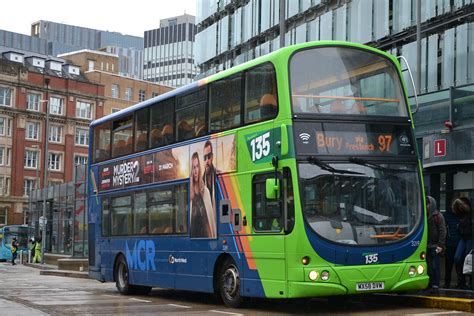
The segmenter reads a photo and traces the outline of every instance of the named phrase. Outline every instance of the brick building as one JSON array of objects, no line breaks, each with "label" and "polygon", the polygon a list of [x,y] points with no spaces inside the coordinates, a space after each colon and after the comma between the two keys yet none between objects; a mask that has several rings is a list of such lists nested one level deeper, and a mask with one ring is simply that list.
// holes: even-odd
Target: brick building
[{"label": "brick building", "polygon": [[73,166],[87,162],[88,150],[88,126],[91,120],[104,115],[104,86],[90,81],[82,75],[79,68],[60,59],[30,54],[19,51],[10,51],[0,47],[0,224],[20,224],[24,222],[28,201],[28,195],[32,189],[43,187],[44,163],[44,152],[46,137],[46,109],[49,108],[49,140],[48,158],[49,164],[48,185],[69,182],[73,180]]},{"label": "brick building", "polygon": [[60,55],[59,58],[63,58],[72,63],[81,67],[85,77],[90,81],[104,85],[105,102],[104,103],[104,116],[120,110],[137,103],[172,90],[175,88],[146,81],[132,78],[120,75],[117,71],[118,60],[118,56],[109,53],[98,51],[84,50]]}]

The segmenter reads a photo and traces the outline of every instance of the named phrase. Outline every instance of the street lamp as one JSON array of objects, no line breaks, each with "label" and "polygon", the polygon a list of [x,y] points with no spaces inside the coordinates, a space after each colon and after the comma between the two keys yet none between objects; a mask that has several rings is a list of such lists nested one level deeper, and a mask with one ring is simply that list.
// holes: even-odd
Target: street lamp
[{"label": "street lamp", "polygon": [[48,154],[49,132],[49,91],[48,93],[50,80],[49,78],[45,78],[46,92],[46,100],[42,100],[39,102],[44,102],[45,104],[46,117],[45,122],[45,141],[44,156],[43,154],[44,160],[44,166],[43,189],[43,224],[44,224],[42,232],[41,249],[41,264],[44,264],[44,259],[46,239],[46,231],[47,227],[46,212],[47,190],[48,186],[47,187],[48,169]]}]

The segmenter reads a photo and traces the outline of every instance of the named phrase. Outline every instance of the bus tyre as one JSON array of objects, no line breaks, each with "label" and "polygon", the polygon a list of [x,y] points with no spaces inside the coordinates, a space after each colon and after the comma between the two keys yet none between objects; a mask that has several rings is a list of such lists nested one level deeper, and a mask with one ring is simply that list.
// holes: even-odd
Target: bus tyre
[{"label": "bus tyre", "polygon": [[129,273],[127,263],[123,256],[120,256],[117,261],[115,269],[115,278],[117,290],[122,294],[127,295],[132,294],[131,287],[129,283]]},{"label": "bus tyre", "polygon": [[240,307],[243,302],[243,299],[240,294],[240,275],[237,266],[234,261],[230,257],[224,261],[219,278],[219,290],[221,298],[226,306],[234,308]]}]

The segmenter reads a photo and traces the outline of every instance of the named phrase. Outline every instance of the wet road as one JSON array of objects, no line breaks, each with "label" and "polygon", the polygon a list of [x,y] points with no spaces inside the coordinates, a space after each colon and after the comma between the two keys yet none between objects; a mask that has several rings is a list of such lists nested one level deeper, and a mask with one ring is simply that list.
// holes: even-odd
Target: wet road
[{"label": "wet road", "polygon": [[377,304],[350,300],[342,298],[334,299],[267,300],[251,300],[246,308],[238,309],[231,309],[224,307],[216,297],[208,294],[156,289],[146,296],[123,296],[117,293],[113,283],[107,283],[103,284],[95,280],[40,275],[39,270],[21,265],[12,266],[8,263],[0,263],[0,315],[26,315],[30,316],[43,315],[181,315],[282,315],[287,314],[325,315],[329,314],[348,315],[462,315],[467,313],[421,308],[412,308],[386,305],[383,301]]}]

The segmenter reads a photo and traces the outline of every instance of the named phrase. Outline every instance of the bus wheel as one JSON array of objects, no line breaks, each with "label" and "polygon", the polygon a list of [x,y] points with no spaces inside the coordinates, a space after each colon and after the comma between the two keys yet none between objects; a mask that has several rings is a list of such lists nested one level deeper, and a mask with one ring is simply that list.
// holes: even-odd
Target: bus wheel
[{"label": "bus wheel", "polygon": [[235,263],[232,259],[225,260],[220,274],[219,285],[219,289],[220,295],[225,305],[235,308],[240,306],[242,304],[243,300],[240,294],[240,278],[239,271]]},{"label": "bus wheel", "polygon": [[124,256],[120,256],[118,259],[115,270],[115,277],[116,285],[117,289],[120,293],[125,295],[132,294],[132,288],[129,284],[129,273],[126,261],[123,257]]}]

